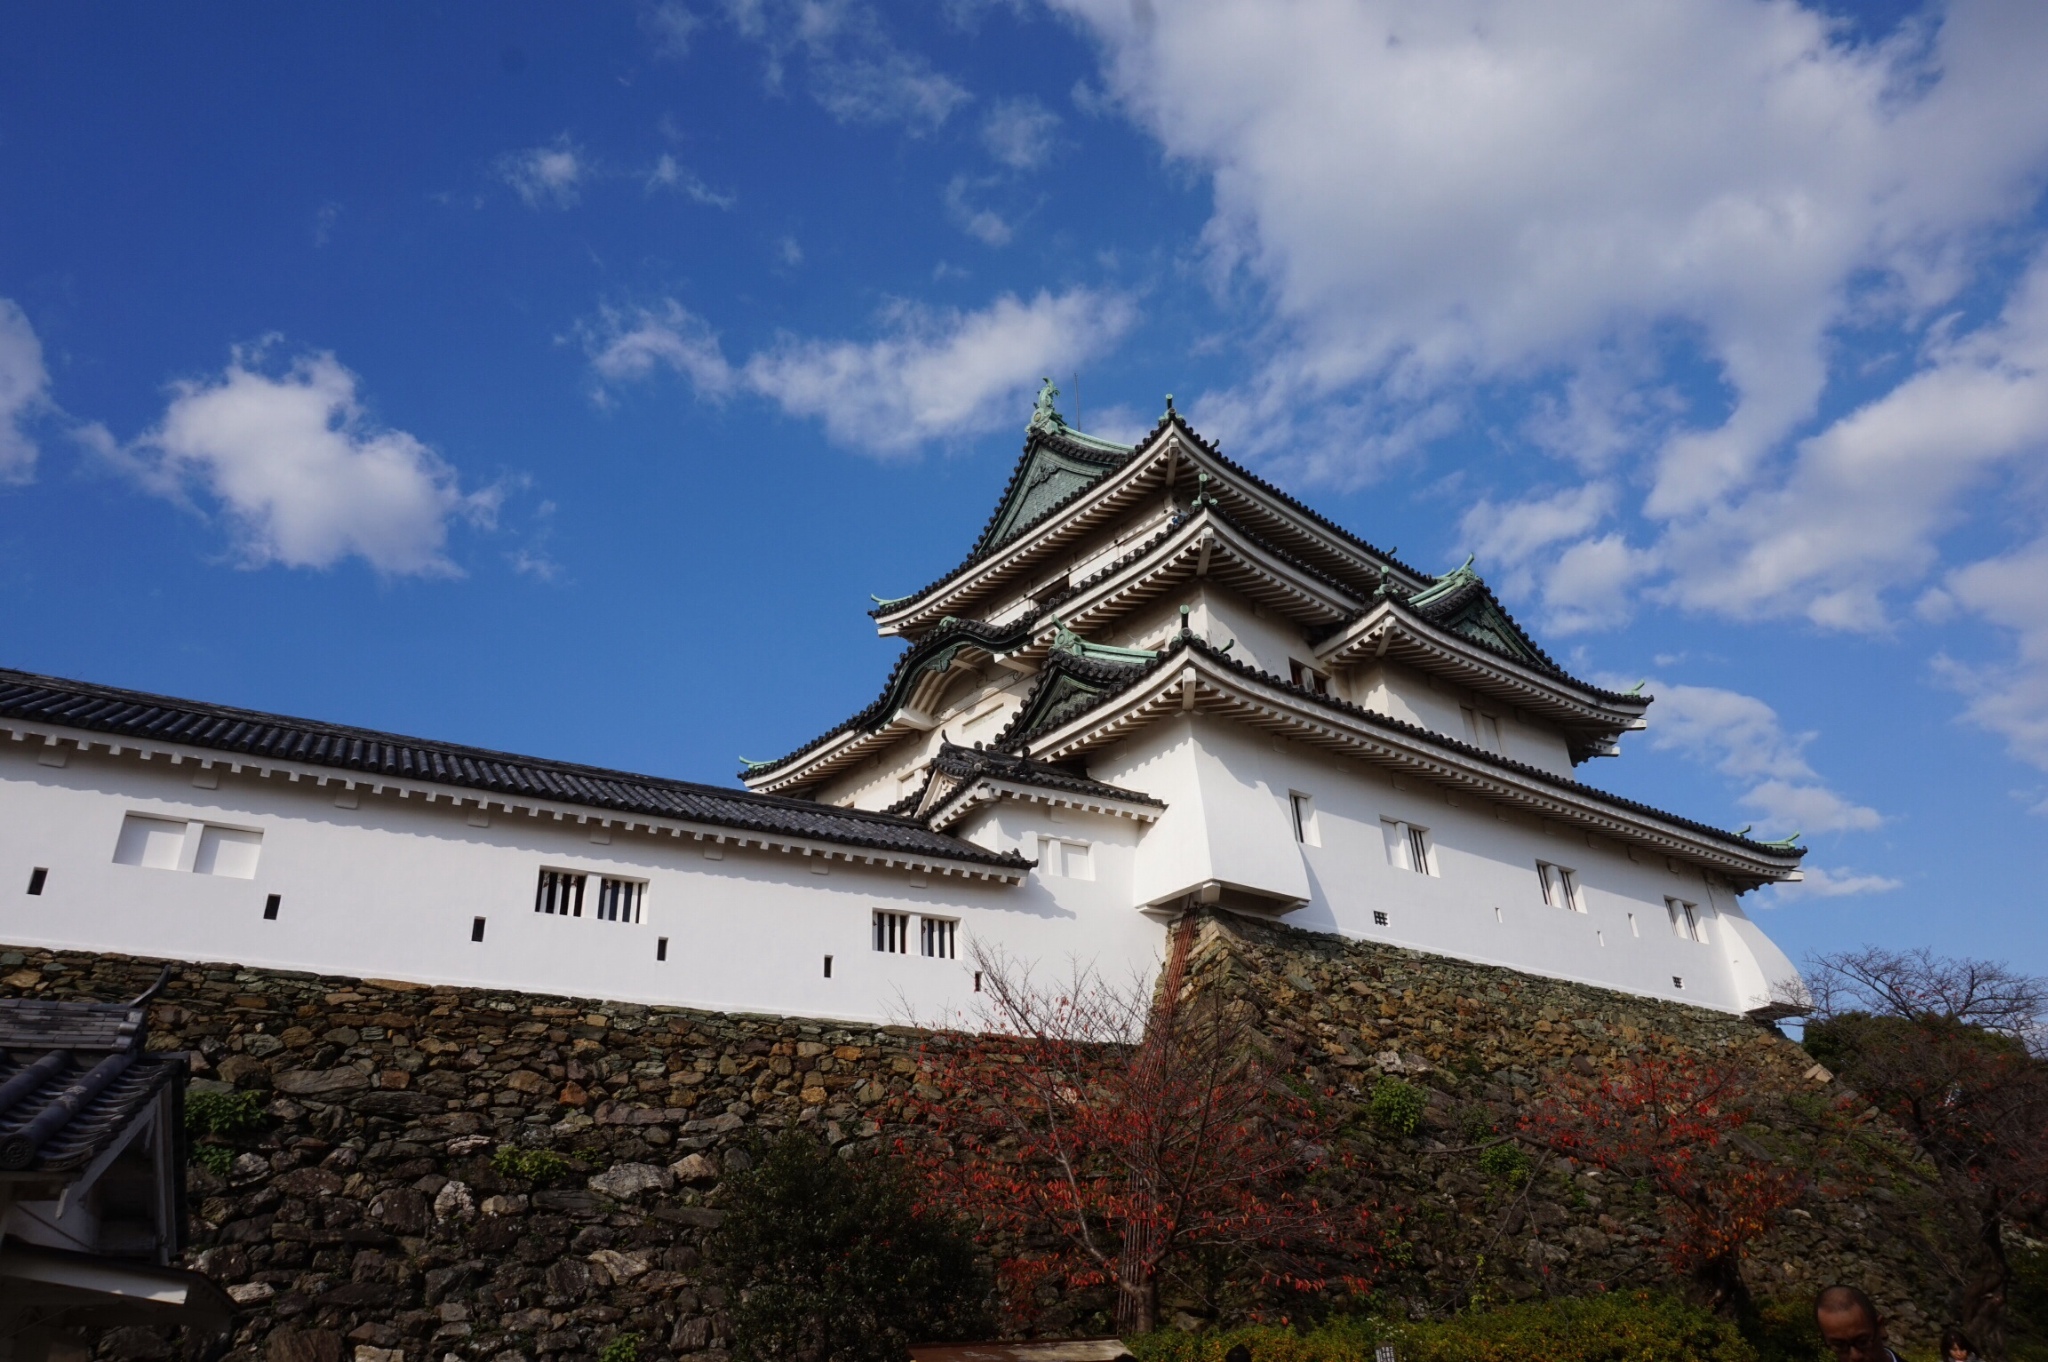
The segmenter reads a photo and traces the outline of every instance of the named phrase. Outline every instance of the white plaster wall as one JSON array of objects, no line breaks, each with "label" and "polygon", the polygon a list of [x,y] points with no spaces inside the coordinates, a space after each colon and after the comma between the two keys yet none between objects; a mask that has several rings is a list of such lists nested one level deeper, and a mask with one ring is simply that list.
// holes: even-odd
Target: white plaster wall
[{"label": "white plaster wall", "polygon": [[1288,901],[1307,899],[1311,887],[1287,817],[1288,786],[1270,786],[1257,755],[1257,734],[1198,715],[1153,724],[1134,739],[1090,761],[1091,777],[1153,795],[1168,804],[1161,818],[1144,833],[1134,859],[1130,895],[1134,904],[1156,904],[1212,883]]},{"label": "white plaster wall", "polygon": [[1468,743],[1474,741],[1462,713],[1464,706],[1498,718],[1506,757],[1567,778],[1577,778],[1563,734],[1521,713],[1398,662],[1377,662],[1352,669],[1342,682],[1346,698],[1366,708]]},{"label": "white plaster wall", "polygon": [[[1632,859],[1623,845],[1505,811],[1406,777],[1399,781],[1363,764],[1345,762],[1312,748],[1232,728],[1207,746],[1226,755],[1238,784],[1267,791],[1274,819],[1306,867],[1308,902],[1280,919],[1296,927],[1326,931],[1727,1011],[1742,1011],[1764,1002],[1768,984],[1791,974],[1790,962],[1744,914],[1726,886],[1710,889],[1701,870],[1643,850]],[[1156,779],[1184,721],[1175,721],[1091,763],[1091,775],[1174,799]],[[1389,862],[1383,818],[1428,828],[1438,874],[1426,877]],[[1572,868],[1578,875],[1583,914],[1545,906],[1535,867],[1538,860]],[[1665,905],[1667,895],[1698,903],[1706,924],[1706,944],[1681,939],[1673,933]],[[1314,845],[1293,845],[1285,801],[1290,791],[1306,792],[1315,802]],[[1193,852],[1170,814],[1145,835],[1139,857],[1151,855],[1155,836],[1168,863]],[[1374,911],[1388,914],[1387,926],[1375,925]],[[1144,896],[1143,875],[1133,893]]]},{"label": "white plaster wall", "polygon": [[[61,770],[38,765],[30,744],[0,743],[0,939],[12,943],[612,998],[725,1010],[879,1021],[957,1015],[973,1001],[969,941],[985,937],[1026,960],[1092,955],[1114,969],[1149,968],[1159,948],[1159,925],[1115,902],[1103,881],[1009,885],[836,864],[820,875],[799,855],[729,848],[715,861],[693,840],[614,832],[606,846],[572,823],[493,811],[489,827],[470,827],[462,810],[362,792],[358,809],[336,808],[332,789],[221,770],[218,789],[194,788],[191,767],[73,752]],[[264,842],[253,880],[114,864],[123,815],[132,812],[262,829]],[[872,951],[871,911],[922,912],[961,920],[959,959],[948,961],[899,956]],[[589,873],[583,918],[534,913],[536,877],[542,866]],[[599,876],[609,873],[648,881],[641,924],[610,923],[594,918]],[[41,896],[25,893],[32,868],[50,870]],[[283,896],[278,920],[262,919],[265,897]],[[471,918],[487,917],[486,941],[470,942]],[[654,958],[660,936],[669,938],[668,960]],[[824,954],[834,955],[834,978],[823,978]]]},{"label": "white plaster wall", "polygon": [[1236,639],[1231,656],[1286,681],[1290,676],[1290,660],[1313,664],[1312,653],[1298,628],[1290,621],[1268,612],[1262,615],[1255,603],[1221,586],[1209,582],[1200,591],[1201,607],[1207,610],[1207,628],[1201,631],[1207,641],[1219,648]]}]

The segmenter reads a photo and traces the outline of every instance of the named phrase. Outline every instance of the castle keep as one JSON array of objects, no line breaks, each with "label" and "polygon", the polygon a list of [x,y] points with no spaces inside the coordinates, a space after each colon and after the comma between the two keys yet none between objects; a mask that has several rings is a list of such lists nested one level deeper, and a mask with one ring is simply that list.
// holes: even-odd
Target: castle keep
[{"label": "castle keep", "polygon": [[1800,849],[1751,839],[1600,791],[1578,773],[1644,724],[1650,697],[1609,691],[1565,673],[1505,610],[1469,564],[1432,577],[1338,527],[1219,454],[1172,410],[1128,447],[1069,429],[1046,387],[1000,503],[961,564],[934,584],[874,607],[877,629],[907,645],[877,699],[827,734],[780,759],[746,764],[741,790],[661,779],[0,671],[1,938],[17,944],[855,1022],[958,1014],[975,991],[974,943],[1026,960],[1087,959],[1116,974],[1157,960],[1165,921],[1197,903],[1303,928],[1734,1014],[1772,1015],[1795,971],[1740,906],[1745,891],[1798,877]]}]

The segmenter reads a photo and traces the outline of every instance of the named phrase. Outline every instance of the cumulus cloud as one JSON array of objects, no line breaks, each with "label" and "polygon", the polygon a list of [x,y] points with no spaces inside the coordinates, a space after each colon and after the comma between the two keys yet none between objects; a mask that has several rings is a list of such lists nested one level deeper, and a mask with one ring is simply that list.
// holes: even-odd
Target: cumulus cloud
[{"label": "cumulus cloud", "polygon": [[1780,900],[1808,897],[1835,898],[1889,892],[1903,887],[1903,880],[1872,873],[1859,873],[1844,867],[1826,868],[1815,865],[1802,866],[1803,881],[1770,886],[1773,897]]},{"label": "cumulus cloud", "polygon": [[767,78],[771,88],[781,88],[793,63],[800,69],[803,84],[815,101],[842,123],[899,124],[916,133],[933,131],[971,96],[955,79],[933,69],[927,59],[896,46],[873,8],[856,0],[726,0],[726,16],[741,35],[759,44],[767,55]]},{"label": "cumulus cloud", "polygon": [[1654,683],[1648,687],[1657,699],[1650,712],[1650,738],[1653,748],[1674,751],[1719,770],[1743,789],[1738,802],[1758,813],[1778,833],[1866,830],[1881,826],[1884,817],[1874,809],[1856,804],[1828,787],[1803,754],[1817,734],[1787,734],[1775,710],[1758,698],[1727,689]]},{"label": "cumulus cloud", "polygon": [[244,564],[326,568],[354,555],[385,576],[455,576],[460,571],[443,553],[451,519],[490,524],[501,498],[498,489],[464,493],[455,470],[416,436],[373,423],[358,392],[358,378],[328,352],[301,356],[281,372],[267,372],[254,353],[238,352],[219,377],[178,383],[160,423],[134,443],[119,447],[97,426],[81,434],[152,492],[189,505],[216,504],[231,525]]},{"label": "cumulus cloud", "polygon": [[1765,451],[1811,414],[1827,378],[1827,331],[1850,310],[1858,277],[1879,271],[1920,306],[1961,282],[1946,260],[1960,235],[2025,209],[2048,149],[2048,94],[2035,76],[2048,53],[2048,15],[2034,7],[1957,4],[1937,26],[1910,26],[1883,43],[1857,42],[1824,14],[1789,3],[1716,0],[1621,8],[1588,0],[1536,7],[1491,0],[1396,0],[1251,6],[1206,0],[1176,6],[1170,23],[1122,0],[1055,0],[1099,38],[1111,95],[1175,157],[1207,173],[1216,199],[1206,241],[1219,271],[1244,270],[1261,288],[1286,340],[1248,392],[1248,441],[1291,441],[1296,407],[1361,387],[1371,398],[1353,414],[1362,430],[1398,425],[1406,410],[1454,384],[1590,367],[1607,345],[1642,346],[1675,323],[1693,335],[1733,398],[1726,411],[1672,432],[1656,455],[1649,505],[1659,514],[1684,514],[1741,487]]},{"label": "cumulus cloud", "polygon": [[1923,579],[1939,558],[1937,539],[1962,519],[1964,496],[2003,471],[2048,454],[2048,254],[2025,271],[1998,318],[1979,330],[1929,345],[1924,368],[1800,444],[1783,479],[1672,527],[1667,537],[1674,574],[1663,594],[1681,604],[1748,615],[1795,614],[1838,629],[1880,630],[1890,625],[1885,593]]},{"label": "cumulus cloud", "polygon": [[983,144],[993,158],[1013,170],[1028,171],[1044,165],[1050,158],[1060,119],[1034,98],[1002,100],[993,105],[983,121],[981,132]]},{"label": "cumulus cloud", "polygon": [[497,164],[499,176],[531,207],[569,208],[579,201],[582,187],[591,173],[585,153],[564,134],[550,143],[502,155]]},{"label": "cumulus cloud", "polygon": [[0,297],[0,484],[26,483],[32,479],[39,449],[26,428],[29,420],[47,405],[48,377],[39,340],[25,315],[12,301]]},{"label": "cumulus cloud", "polygon": [[884,311],[880,337],[864,341],[811,339],[787,336],[736,365],[726,358],[717,337],[702,321],[671,300],[656,308],[603,311],[580,332],[599,379],[612,386],[667,369],[689,378],[701,397],[717,401],[739,390],[773,401],[790,415],[819,420],[835,441],[887,457],[985,432],[1016,419],[1016,413],[1042,375],[1071,369],[1117,340],[1132,324],[1136,311],[1126,298],[1078,288],[1057,295],[1042,291],[1027,300],[1006,294],[979,311],[938,310],[901,302]]}]

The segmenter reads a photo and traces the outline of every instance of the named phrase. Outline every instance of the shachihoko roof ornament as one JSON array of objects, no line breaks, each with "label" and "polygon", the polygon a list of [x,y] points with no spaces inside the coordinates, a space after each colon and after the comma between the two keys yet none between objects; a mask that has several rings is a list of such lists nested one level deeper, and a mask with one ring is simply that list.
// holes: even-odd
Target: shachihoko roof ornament
[{"label": "shachihoko roof ornament", "polygon": [[1144,664],[1152,662],[1159,654],[1154,650],[1093,643],[1080,637],[1059,617],[1055,616],[1056,633],[1050,648],[1088,659],[1121,664]]}]

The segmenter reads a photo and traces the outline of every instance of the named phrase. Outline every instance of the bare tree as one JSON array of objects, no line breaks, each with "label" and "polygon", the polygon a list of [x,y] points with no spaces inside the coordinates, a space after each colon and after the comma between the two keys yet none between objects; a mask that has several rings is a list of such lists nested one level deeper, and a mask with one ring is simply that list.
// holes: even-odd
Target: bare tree
[{"label": "bare tree", "polygon": [[1925,1180],[1953,1213],[1946,1241],[1929,1240],[1950,1275],[1954,1314],[1993,1358],[2003,1356],[2001,1316],[2013,1275],[2005,1250],[2005,1233],[2041,1216],[2048,1194],[2048,1060],[2041,1057],[2042,1021],[2048,1010],[2048,983],[1994,962],[1949,959],[1925,950],[1901,952],[1869,948],[1822,957],[1808,965],[1818,1016],[1805,1035],[1809,1051],[1898,1122],[1925,1157],[1898,1171]]},{"label": "bare tree", "polygon": [[1807,977],[1817,1020],[1823,1021],[1851,1012],[1913,1020],[1936,1020],[1958,1023],[2026,1042],[2038,1053],[2048,1012],[2048,979],[2023,974],[2000,962],[1939,956],[1925,948],[1899,952],[1869,945],[1861,949],[1816,956],[1808,962]]},{"label": "bare tree", "polygon": [[942,1204],[977,1218],[989,1236],[1016,1249],[999,1252],[999,1270],[1014,1299],[1027,1305],[1043,1282],[1071,1288],[1113,1284],[1119,1331],[1143,1333],[1157,1326],[1160,1281],[1192,1253],[1228,1254],[1251,1280],[1311,1292],[1336,1279],[1357,1290],[1373,1244],[1366,1212],[1318,1187],[1316,1175],[1332,1162],[1335,1116],[1286,1087],[1242,1012],[1187,985],[1188,957],[1198,925],[1191,914],[1178,923],[1159,985],[1117,988],[1083,970],[1049,988],[1012,959],[977,949],[985,1006],[973,1029],[936,1038],[925,1077],[931,1096],[925,1118],[940,1143],[927,1147],[923,1163]]}]

